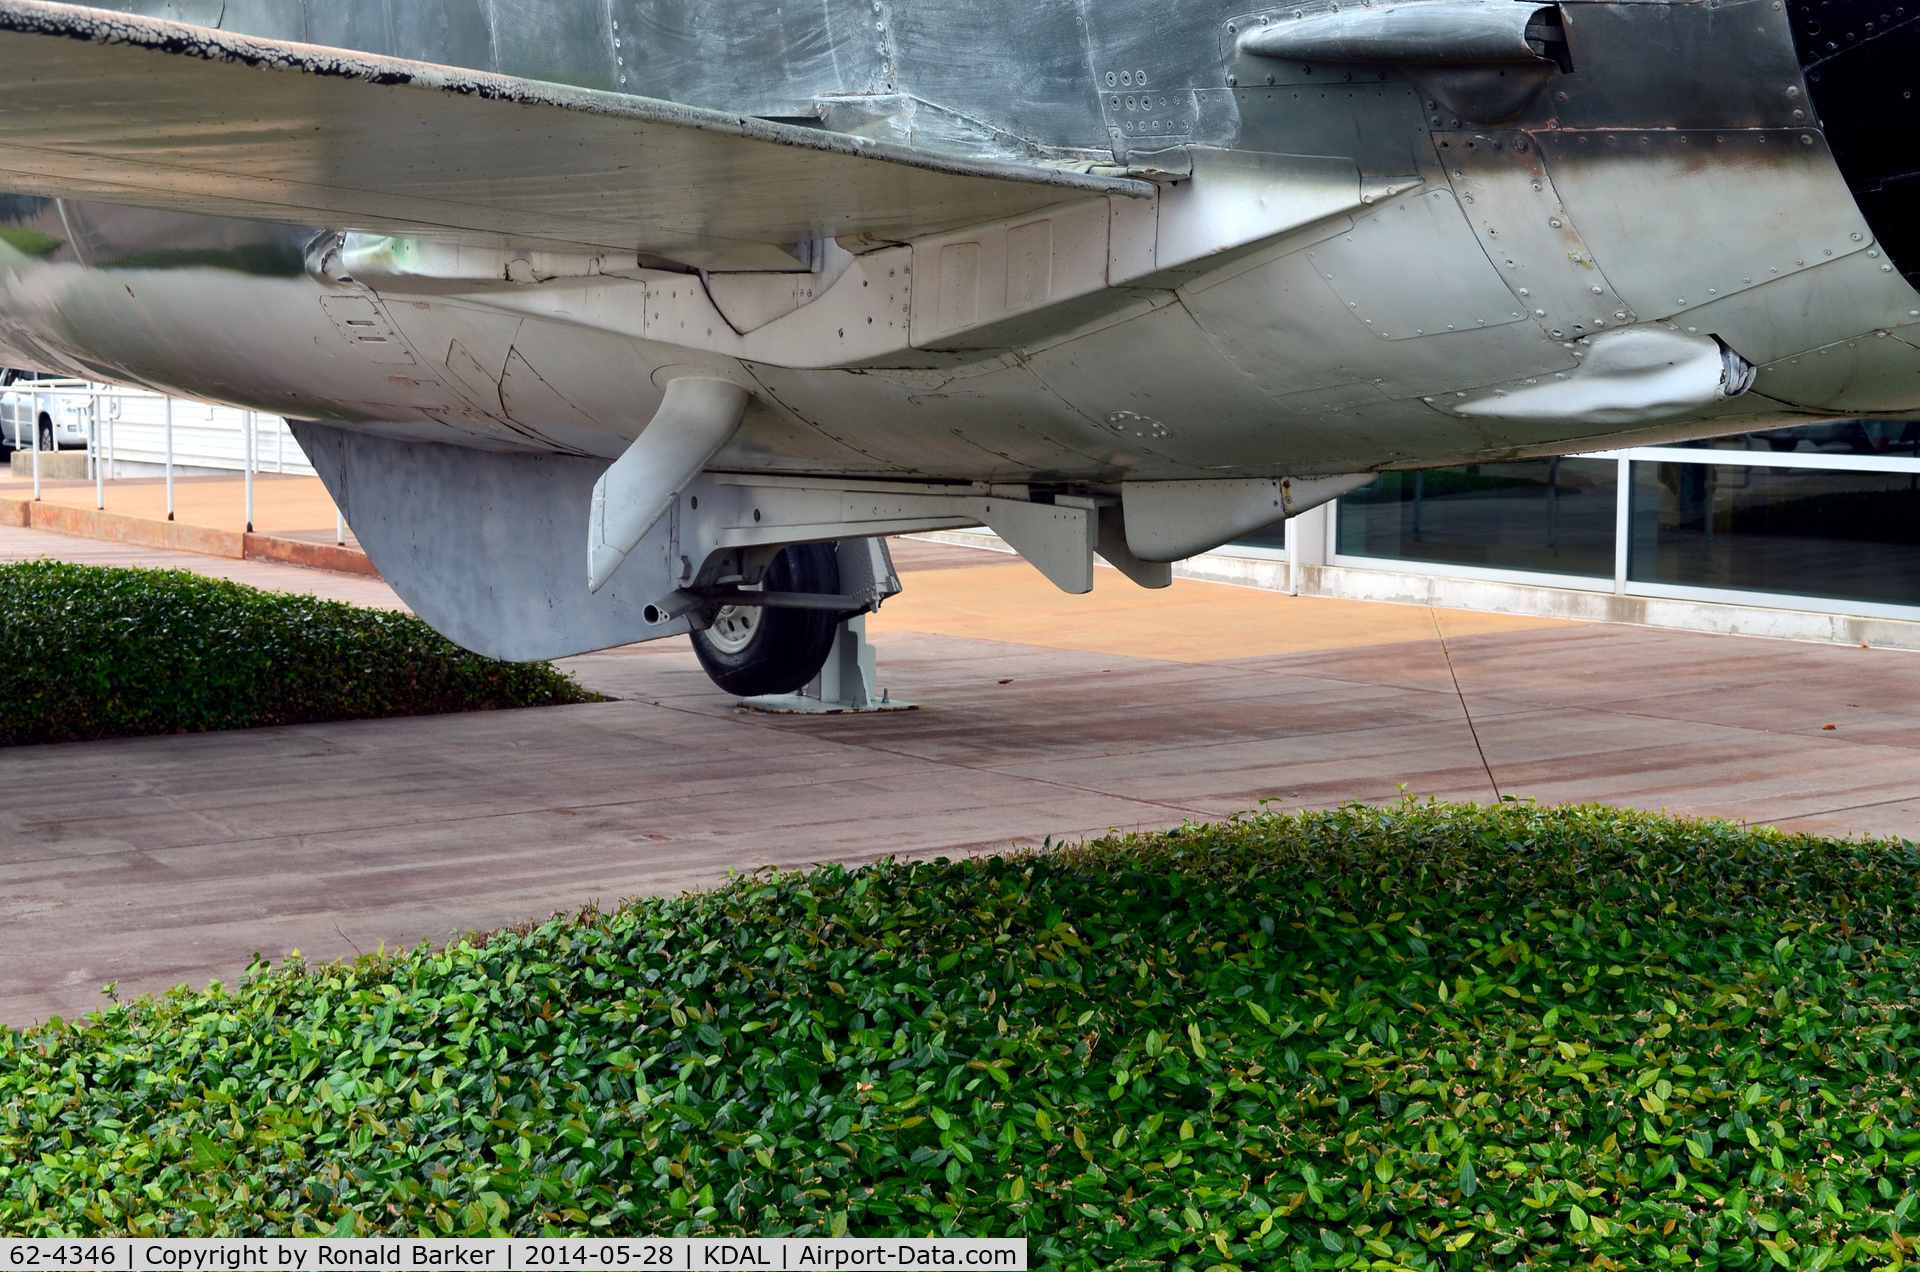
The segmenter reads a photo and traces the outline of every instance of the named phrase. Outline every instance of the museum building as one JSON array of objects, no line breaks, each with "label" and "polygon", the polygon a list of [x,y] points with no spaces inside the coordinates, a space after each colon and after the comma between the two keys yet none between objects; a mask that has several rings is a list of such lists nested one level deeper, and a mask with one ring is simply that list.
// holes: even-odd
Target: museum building
[{"label": "museum building", "polygon": [[1697,442],[1520,462],[1389,473],[1343,499],[1175,568],[1184,576],[1321,595],[1429,604],[1710,631],[1920,648],[1920,422],[1840,421]]}]

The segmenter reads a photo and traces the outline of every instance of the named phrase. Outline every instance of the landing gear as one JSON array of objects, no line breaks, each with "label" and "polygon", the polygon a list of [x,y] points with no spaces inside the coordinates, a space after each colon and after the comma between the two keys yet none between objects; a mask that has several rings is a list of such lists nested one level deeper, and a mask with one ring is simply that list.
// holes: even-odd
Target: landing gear
[{"label": "landing gear", "polygon": [[[710,678],[723,690],[745,697],[792,693],[815,679],[833,647],[842,615],[830,610],[728,606],[719,609],[707,630],[692,632],[693,649]],[[836,594],[841,586],[834,543],[793,545],[783,550],[765,574],[766,591]]]}]

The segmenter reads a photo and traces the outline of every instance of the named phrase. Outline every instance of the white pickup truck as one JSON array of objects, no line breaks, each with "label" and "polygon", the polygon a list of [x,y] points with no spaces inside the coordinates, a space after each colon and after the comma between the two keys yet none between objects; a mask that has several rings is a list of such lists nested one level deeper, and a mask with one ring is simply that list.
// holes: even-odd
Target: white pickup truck
[{"label": "white pickup truck", "polygon": [[0,457],[15,449],[32,449],[36,431],[42,451],[87,445],[91,423],[92,401],[84,381],[40,372],[7,369],[0,372]]}]

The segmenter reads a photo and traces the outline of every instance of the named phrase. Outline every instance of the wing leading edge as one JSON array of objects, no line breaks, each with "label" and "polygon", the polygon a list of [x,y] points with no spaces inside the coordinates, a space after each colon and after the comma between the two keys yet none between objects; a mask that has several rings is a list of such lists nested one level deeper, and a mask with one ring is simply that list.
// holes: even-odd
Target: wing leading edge
[{"label": "wing leading edge", "polygon": [[712,268],[766,268],[789,243],[859,234],[904,239],[974,222],[1009,217],[1087,194],[1149,197],[1148,183],[1047,167],[935,154],[841,134],[614,93],[274,40],[41,0],[0,0],[0,63],[17,69],[0,80],[0,143],[9,191],[270,221],[503,245],[646,252]]}]

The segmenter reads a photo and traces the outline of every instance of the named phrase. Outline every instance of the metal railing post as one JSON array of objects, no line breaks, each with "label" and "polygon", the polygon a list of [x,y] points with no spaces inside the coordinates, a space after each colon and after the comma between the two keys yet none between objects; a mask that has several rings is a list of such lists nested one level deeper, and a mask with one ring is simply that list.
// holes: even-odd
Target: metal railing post
[{"label": "metal railing post", "polygon": [[254,532],[254,495],[253,472],[255,441],[255,414],[249,410],[243,417],[243,460],[245,495],[245,529],[248,534]]},{"label": "metal railing post", "polygon": [[100,453],[101,431],[101,396],[97,391],[92,394],[88,448],[89,462],[94,471],[96,486],[96,508],[104,510],[104,470]]},{"label": "metal railing post", "polygon": [[173,473],[173,400],[170,395],[165,398],[164,419],[165,443],[165,473],[167,520],[172,522],[175,518],[175,503]]},{"label": "metal railing post", "polygon": [[1626,594],[1630,561],[1632,522],[1632,462],[1623,451],[1617,461],[1617,487],[1615,517],[1615,538],[1613,591],[1617,594]]},{"label": "metal railing post", "polygon": [[345,537],[346,527],[343,514],[336,507],[336,546],[345,546]]},{"label": "metal railing post", "polygon": [[38,425],[38,402],[36,397],[33,404],[31,425],[33,442],[32,453],[33,499],[37,503],[42,498],[41,483],[40,450],[40,431]]}]

